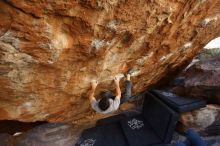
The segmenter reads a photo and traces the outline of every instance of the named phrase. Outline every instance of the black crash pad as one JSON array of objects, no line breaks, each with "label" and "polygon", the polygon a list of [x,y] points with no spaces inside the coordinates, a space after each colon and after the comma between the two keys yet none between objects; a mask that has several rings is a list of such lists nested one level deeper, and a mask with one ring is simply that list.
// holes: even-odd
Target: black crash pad
[{"label": "black crash pad", "polygon": [[149,125],[144,119],[142,116],[137,116],[129,118],[123,120],[120,122],[123,130],[126,136],[128,142],[130,146],[146,146],[155,144],[159,144],[162,143],[162,140],[157,136],[153,130]]},{"label": "black crash pad", "polygon": [[177,112],[179,113],[192,111],[193,110],[204,107],[206,106],[206,102],[204,100],[196,98],[188,97],[184,97],[178,96],[170,92],[167,92],[159,90],[152,90],[149,92],[156,96],[165,103]]},{"label": "black crash pad", "polygon": [[147,92],[146,97],[144,102],[143,113],[144,118],[152,128],[156,134],[157,135],[158,135],[163,142],[164,143],[168,143],[171,141],[173,133],[175,129],[176,123],[178,120],[179,115],[167,105],[159,99],[151,94]]},{"label": "black crash pad", "polygon": [[84,131],[83,132],[75,146],[85,146],[83,145],[87,146],[85,145],[100,146],[104,146],[103,140],[102,129],[101,127],[96,127],[88,129],[87,129]]},{"label": "black crash pad", "polygon": [[123,146],[128,146],[127,142],[126,141],[125,137],[122,131],[120,125],[119,127],[119,123],[115,123],[113,124],[109,124],[101,126],[96,126],[96,127],[85,130],[82,134],[76,145],[77,146],[85,146],[89,145],[94,146],[114,146],[118,145]]},{"label": "black crash pad", "polygon": [[103,132],[104,140],[103,138],[104,144],[104,146],[128,146],[128,144],[125,136],[119,123],[115,123],[113,124],[109,124],[102,127],[103,128]]},{"label": "black crash pad", "polygon": [[108,124],[112,124],[118,122],[122,119],[126,118],[126,115],[122,114],[117,115],[113,116],[98,120],[96,123],[96,126],[99,126]]}]

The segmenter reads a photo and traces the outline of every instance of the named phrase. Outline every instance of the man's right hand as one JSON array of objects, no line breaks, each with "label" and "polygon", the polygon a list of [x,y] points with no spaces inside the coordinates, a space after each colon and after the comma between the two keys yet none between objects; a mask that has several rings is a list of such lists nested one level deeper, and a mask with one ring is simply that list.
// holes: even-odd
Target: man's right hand
[{"label": "man's right hand", "polygon": [[98,84],[98,81],[97,80],[93,80],[92,82],[91,80],[91,85],[94,90],[97,86]]}]

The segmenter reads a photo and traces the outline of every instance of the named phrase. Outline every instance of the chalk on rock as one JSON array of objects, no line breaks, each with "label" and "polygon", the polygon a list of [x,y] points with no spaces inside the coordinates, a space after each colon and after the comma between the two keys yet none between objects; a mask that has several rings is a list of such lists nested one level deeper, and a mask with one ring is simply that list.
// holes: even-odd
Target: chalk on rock
[{"label": "chalk on rock", "polygon": [[133,68],[129,70],[128,73],[129,74],[132,76],[136,76],[140,74],[140,70],[138,69]]}]

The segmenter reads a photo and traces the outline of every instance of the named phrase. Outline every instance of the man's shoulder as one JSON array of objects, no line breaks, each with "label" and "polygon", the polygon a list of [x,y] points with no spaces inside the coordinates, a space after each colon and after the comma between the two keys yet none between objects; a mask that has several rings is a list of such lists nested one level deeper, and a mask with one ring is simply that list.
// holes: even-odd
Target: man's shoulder
[{"label": "man's shoulder", "polygon": [[111,105],[113,109],[113,110],[117,110],[120,104],[120,98],[116,96],[114,100],[113,99]]},{"label": "man's shoulder", "polygon": [[115,101],[120,101],[121,96],[120,98],[120,96],[115,96],[114,102]]}]

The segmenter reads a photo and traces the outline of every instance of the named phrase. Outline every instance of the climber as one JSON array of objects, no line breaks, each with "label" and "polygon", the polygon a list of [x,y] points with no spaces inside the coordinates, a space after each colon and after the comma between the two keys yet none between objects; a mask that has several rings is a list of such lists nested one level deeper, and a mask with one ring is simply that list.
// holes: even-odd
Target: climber
[{"label": "climber", "polygon": [[[115,96],[111,91],[105,91],[100,94],[101,95],[101,99],[97,101],[94,96],[94,93],[96,88],[98,84],[98,81],[92,81],[91,84],[92,88],[89,95],[89,99],[92,107],[96,112],[105,114],[110,113],[116,111],[119,107],[119,105],[127,101],[128,101],[131,96],[132,82],[131,84],[130,78],[130,74],[127,74],[126,76],[125,87],[125,91],[121,96],[121,92],[119,84],[120,80],[120,78],[119,77],[115,77],[114,80],[114,82],[116,86],[116,92]],[[122,99],[121,97],[122,95]]]}]

